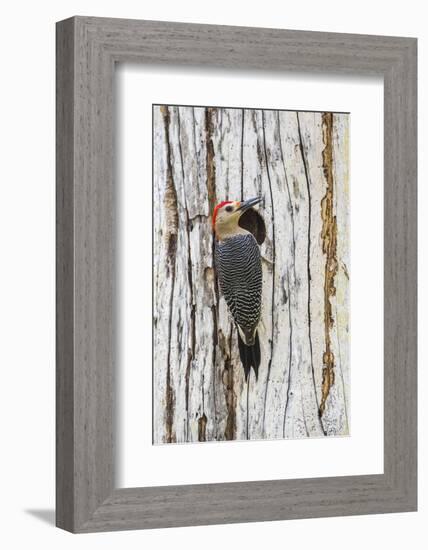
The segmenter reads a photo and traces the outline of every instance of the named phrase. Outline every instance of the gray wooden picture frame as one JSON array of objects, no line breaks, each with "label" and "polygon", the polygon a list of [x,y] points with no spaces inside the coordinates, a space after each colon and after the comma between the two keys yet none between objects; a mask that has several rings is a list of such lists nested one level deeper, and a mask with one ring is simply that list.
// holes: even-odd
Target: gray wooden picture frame
[{"label": "gray wooden picture frame", "polygon": [[[56,486],[57,526],[73,532],[82,532],[276,520],[314,517],[413,511],[417,509],[417,280],[416,158],[417,154],[417,41],[412,38],[344,34],[81,17],[74,17],[57,23],[57,405]],[[384,84],[384,474],[340,477],[117,489],[114,485],[115,449],[114,397],[115,393],[115,216],[114,151],[114,71],[116,62],[186,65],[249,70],[332,72],[343,74],[382,75]]]}]

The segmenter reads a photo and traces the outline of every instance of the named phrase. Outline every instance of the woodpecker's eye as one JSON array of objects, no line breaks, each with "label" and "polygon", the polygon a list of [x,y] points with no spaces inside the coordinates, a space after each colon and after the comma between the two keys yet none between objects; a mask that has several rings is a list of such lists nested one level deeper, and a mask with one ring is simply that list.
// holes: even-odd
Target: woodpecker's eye
[{"label": "woodpecker's eye", "polygon": [[228,212],[232,212],[233,210],[233,206],[229,205],[230,206],[226,206],[225,210]]}]

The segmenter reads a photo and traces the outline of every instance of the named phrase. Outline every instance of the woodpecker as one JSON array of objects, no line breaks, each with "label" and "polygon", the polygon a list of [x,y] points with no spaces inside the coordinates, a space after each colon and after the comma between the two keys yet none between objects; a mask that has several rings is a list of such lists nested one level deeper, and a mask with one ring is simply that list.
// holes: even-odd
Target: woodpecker
[{"label": "woodpecker", "polygon": [[257,380],[260,361],[260,343],[257,329],[260,321],[262,292],[262,270],[260,250],[256,240],[252,233],[243,228],[239,224],[239,220],[242,214],[260,202],[261,196],[243,201],[225,201],[218,203],[213,212],[212,222],[215,235],[215,266],[221,291],[237,328],[240,357],[244,370],[246,382],[252,366]]}]

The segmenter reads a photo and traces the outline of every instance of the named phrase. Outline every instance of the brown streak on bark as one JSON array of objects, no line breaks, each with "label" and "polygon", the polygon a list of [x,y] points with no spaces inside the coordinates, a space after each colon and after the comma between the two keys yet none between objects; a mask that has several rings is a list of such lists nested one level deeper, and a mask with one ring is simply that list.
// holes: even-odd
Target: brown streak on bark
[{"label": "brown streak on bark", "polygon": [[322,250],[326,257],[325,266],[324,297],[324,316],[325,350],[323,356],[322,387],[322,397],[320,405],[320,416],[324,413],[327,398],[335,379],[335,358],[332,349],[330,332],[334,323],[332,311],[332,305],[330,299],[336,294],[335,279],[338,270],[337,253],[337,221],[334,212],[334,190],[333,167],[333,113],[323,113],[322,118],[324,148],[322,154],[324,175],[326,180],[326,193],[321,202],[322,230],[321,234],[322,242]]},{"label": "brown streak on bark", "polygon": [[198,424],[198,441],[201,442],[205,442],[206,440],[206,432],[207,418],[204,412],[200,418],[199,417]]},{"label": "brown streak on bark", "polygon": [[207,186],[209,205],[209,211],[211,215],[217,202],[216,191],[216,180],[215,157],[214,146],[212,138],[214,131],[214,124],[213,117],[217,112],[217,108],[205,108],[205,123],[206,145],[206,162],[207,182]]},{"label": "brown streak on bark", "polygon": [[220,329],[218,341],[220,350],[224,359],[224,368],[222,376],[222,380],[224,388],[226,402],[227,412],[226,428],[225,429],[224,436],[226,440],[232,440],[236,439],[236,412],[237,398],[234,389],[234,374],[233,365],[231,359],[232,341],[233,325],[231,325],[229,340],[226,344],[226,337]]},{"label": "brown streak on bark", "polygon": [[166,217],[167,259],[167,271],[171,276],[171,291],[169,305],[169,315],[167,367],[166,388],[166,412],[165,416],[166,430],[166,443],[172,443],[176,441],[176,437],[173,429],[173,425],[175,402],[175,397],[171,382],[171,341],[172,325],[173,303],[175,287],[176,254],[177,250],[178,216],[177,194],[174,183],[172,167],[170,142],[169,137],[170,114],[167,106],[160,106],[165,128],[165,136],[167,155],[167,181],[164,202]]}]

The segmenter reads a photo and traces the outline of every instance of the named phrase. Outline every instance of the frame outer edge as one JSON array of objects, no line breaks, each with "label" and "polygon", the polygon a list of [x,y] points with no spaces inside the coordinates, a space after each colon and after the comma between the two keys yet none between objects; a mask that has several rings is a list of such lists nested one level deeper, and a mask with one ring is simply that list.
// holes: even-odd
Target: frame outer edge
[{"label": "frame outer edge", "polygon": [[384,376],[384,404],[386,413],[384,418],[385,464],[385,474],[401,502],[403,511],[417,511],[417,287],[417,70],[416,39],[407,39],[403,49],[401,59],[385,73],[385,175],[384,213],[385,235],[384,246],[385,278],[385,296],[390,296],[384,302],[384,352],[385,362],[392,367],[392,376]]},{"label": "frame outer edge", "polygon": [[398,316],[400,328],[406,332],[406,342],[400,358],[405,365],[406,375],[400,404],[404,419],[400,437],[404,458],[402,465],[401,485],[405,494],[409,510],[417,511],[417,360],[417,308],[417,271],[418,267],[417,254],[417,65],[417,39],[409,39],[403,60],[403,71],[401,75],[402,93],[400,99],[400,108],[403,114],[399,118],[401,140],[399,149],[400,157],[401,182],[396,183],[403,199],[399,203],[403,210],[402,234],[397,235],[402,239],[402,253],[399,259],[400,269],[403,273],[402,292],[404,296],[404,302]]},{"label": "frame outer edge", "polygon": [[414,193],[413,202],[414,213],[413,220],[414,244],[412,253],[414,256],[414,273],[413,273],[415,288],[412,305],[414,309],[414,324],[412,328],[414,331],[414,362],[413,381],[412,389],[414,397],[412,416],[414,424],[413,429],[414,446],[413,467],[411,474],[411,486],[413,492],[411,502],[412,510],[418,511],[418,367],[418,260],[418,205],[417,201],[418,193],[418,40],[416,37],[412,42],[409,55],[411,68],[410,77],[412,88],[412,92],[410,96],[411,144],[414,148],[411,163],[411,168],[413,175],[413,180],[412,184]]},{"label": "frame outer edge", "polygon": [[112,494],[114,489],[115,423],[114,411],[115,311],[115,205],[113,159],[113,74],[114,64],[94,32],[81,18],[74,18],[75,29],[74,94],[74,195],[73,199],[74,217],[74,412],[74,481],[74,532],[81,532],[97,510]]},{"label": "frame outer edge", "polygon": [[69,19],[56,24],[56,30],[56,254],[56,442],[56,526],[70,531],[74,531],[74,304],[74,213],[73,209],[74,193],[74,100],[75,20]]}]

